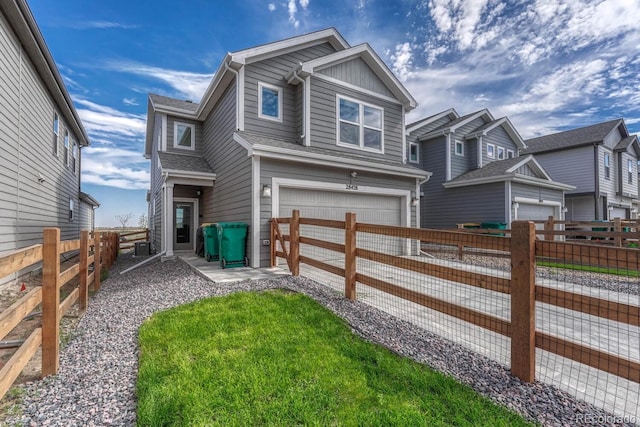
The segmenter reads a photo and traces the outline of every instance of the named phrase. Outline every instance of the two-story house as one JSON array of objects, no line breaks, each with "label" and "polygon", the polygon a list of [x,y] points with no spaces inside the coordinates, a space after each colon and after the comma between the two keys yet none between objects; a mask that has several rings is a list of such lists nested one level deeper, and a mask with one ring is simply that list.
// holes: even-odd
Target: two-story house
[{"label": "two-story house", "polygon": [[553,178],[572,185],[576,188],[566,193],[567,219],[577,221],[606,220],[616,218],[629,219],[636,216],[631,202],[638,197],[638,159],[640,155],[640,147],[637,135],[630,135],[623,119],[616,119],[610,121],[526,140],[527,148],[524,152],[534,154]]},{"label": "two-story house", "polygon": [[420,217],[422,228],[451,228],[462,223],[496,222],[509,224],[514,220],[534,220],[547,219],[550,215],[561,220],[564,208],[564,192],[574,187],[554,181],[533,156],[520,156],[526,146],[520,135],[507,117],[495,119],[487,109],[460,116],[454,109],[450,109],[407,125],[408,153],[409,162],[433,173],[430,179],[422,185],[423,200]]},{"label": "two-story house", "polygon": [[0,134],[0,248],[0,254],[42,242],[42,227],[60,227],[62,239],[77,239],[82,226],[79,220],[81,147],[88,145],[89,140],[42,35],[25,0],[2,0],[0,4],[0,120],[2,127]]},{"label": "two-story house", "polygon": [[150,224],[154,248],[168,256],[181,249],[194,249],[196,227],[201,223],[227,221],[243,222],[249,225],[247,253],[251,267],[269,266],[270,218],[290,216],[293,209],[299,209],[302,216],[330,219],[343,219],[346,212],[355,211],[359,221],[401,226],[419,226],[419,187],[430,174],[406,162],[405,113],[416,106],[416,101],[367,43],[352,47],[332,28],[226,54],[199,103],[173,99],[153,94],[149,96],[145,156],[151,159]]}]

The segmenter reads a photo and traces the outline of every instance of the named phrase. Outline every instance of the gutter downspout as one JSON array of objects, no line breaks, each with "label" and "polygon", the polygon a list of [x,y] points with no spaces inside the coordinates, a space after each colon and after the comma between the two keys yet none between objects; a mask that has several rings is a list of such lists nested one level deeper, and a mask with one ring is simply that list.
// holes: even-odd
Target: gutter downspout
[{"label": "gutter downspout", "polygon": [[305,79],[303,79],[298,75],[296,70],[294,69],[291,74],[291,77],[296,80],[302,84],[302,133],[299,138],[302,138],[304,147],[309,145],[307,141],[306,135],[307,131],[306,126],[306,116],[307,112],[306,103],[306,87],[307,83]]},{"label": "gutter downspout", "polygon": [[446,136],[446,151],[445,155],[446,177],[446,182],[450,181],[451,179],[451,133],[447,133]]},{"label": "gutter downspout", "polygon": [[599,181],[600,177],[599,172],[599,162],[598,149],[598,145],[594,143],[594,170],[595,192],[595,219],[597,220],[601,219],[600,214],[601,211],[600,206],[600,188]]},{"label": "gutter downspout", "polygon": [[231,72],[235,77],[236,82],[235,86],[236,96],[236,127],[235,125],[236,130],[240,130],[239,123],[240,113],[239,84],[239,72],[230,67],[228,63],[224,62],[223,64],[226,70]]}]

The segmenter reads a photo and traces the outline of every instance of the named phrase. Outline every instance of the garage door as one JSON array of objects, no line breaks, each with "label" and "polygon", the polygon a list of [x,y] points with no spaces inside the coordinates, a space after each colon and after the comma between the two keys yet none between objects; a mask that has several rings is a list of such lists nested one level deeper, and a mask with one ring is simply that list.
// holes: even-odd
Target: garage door
[{"label": "garage door", "polygon": [[[517,215],[518,220],[547,220],[549,216],[556,216],[556,209],[554,206],[535,204],[528,204],[520,202]],[[545,225],[541,224],[536,224],[536,229],[543,229]]]},{"label": "garage door", "polygon": [[627,210],[624,208],[617,207],[613,207],[613,208],[610,214],[610,219],[612,220],[615,218],[627,219]]},{"label": "garage door", "polygon": [[[358,222],[385,225],[402,226],[402,197],[372,194],[364,194],[352,192],[339,192],[281,187],[279,191],[279,217],[290,217],[294,209],[299,209],[301,217],[336,220],[344,220],[347,212],[355,213]],[[357,247],[398,255],[401,251],[402,244],[400,239],[362,233],[357,233]],[[320,227],[302,225],[301,230],[301,235],[327,241],[344,244],[344,231]],[[335,252],[313,247],[300,248],[312,253],[312,257],[322,260],[334,259],[338,256]]]}]

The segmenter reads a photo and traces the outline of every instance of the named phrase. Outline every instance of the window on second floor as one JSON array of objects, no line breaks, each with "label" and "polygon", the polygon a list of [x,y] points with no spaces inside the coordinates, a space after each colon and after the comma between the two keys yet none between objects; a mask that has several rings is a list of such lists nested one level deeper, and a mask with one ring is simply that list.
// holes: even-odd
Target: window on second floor
[{"label": "window on second floor", "polygon": [[69,221],[72,222],[74,218],[74,200],[71,198],[69,198]]},{"label": "window on second floor", "polygon": [[78,146],[72,141],[71,146],[72,144],[72,166],[71,168],[74,174],[76,173],[77,161]]},{"label": "window on second floor", "polygon": [[487,143],[487,157],[492,159],[495,158],[495,145]]},{"label": "window on second floor", "polygon": [[383,109],[372,105],[349,99],[338,96],[337,109],[338,120],[337,145],[346,146],[380,153],[384,152],[383,131]]},{"label": "window on second floor", "polygon": [[606,179],[610,179],[610,155],[609,153],[605,153],[604,156],[604,171],[605,177]]},{"label": "window on second floor", "polygon": [[413,163],[419,163],[419,143],[415,143],[411,142],[409,146],[409,161]]},{"label": "window on second floor", "polygon": [[259,107],[258,115],[260,118],[282,122],[282,117],[283,93],[282,88],[262,83],[258,83],[258,109]]},{"label": "window on second floor", "polygon": [[64,139],[64,150],[63,152],[65,166],[69,164],[69,132],[65,130]]},{"label": "window on second floor", "polygon": [[175,148],[194,150],[195,148],[195,125],[177,122],[174,122],[174,142],[173,144]]},{"label": "window on second floor", "polygon": [[502,147],[497,147],[497,157],[500,161],[501,160],[505,159],[505,149]]},{"label": "window on second floor", "polygon": [[515,157],[515,153],[514,150],[507,149],[506,154],[507,152],[507,159],[511,159]]},{"label": "window on second floor", "polygon": [[630,159],[627,160],[628,164],[628,182],[629,184],[633,184],[633,176],[634,174],[633,161]]},{"label": "window on second floor", "polygon": [[455,154],[460,156],[464,156],[464,144],[463,142],[459,140],[455,140]]},{"label": "window on second floor", "polygon": [[58,156],[58,146],[59,124],[59,119],[58,114],[54,112],[53,123],[53,151],[54,155]]}]

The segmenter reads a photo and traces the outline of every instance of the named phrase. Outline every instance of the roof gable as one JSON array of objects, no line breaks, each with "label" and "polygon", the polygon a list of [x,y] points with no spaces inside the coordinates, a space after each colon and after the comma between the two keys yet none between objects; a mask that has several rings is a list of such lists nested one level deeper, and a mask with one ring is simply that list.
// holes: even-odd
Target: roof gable
[{"label": "roof gable", "polygon": [[465,136],[465,139],[473,139],[481,136],[485,136],[493,130],[499,127],[502,127],[512,140],[520,149],[524,149],[527,147],[524,141],[509,119],[506,116],[499,119],[491,121],[470,133]]},{"label": "roof gable", "polygon": [[417,130],[427,126],[443,118],[448,117],[452,121],[460,117],[453,107],[449,109],[441,112],[431,116],[421,119],[410,124],[406,126],[406,132],[411,133]]},{"label": "roof gable", "polygon": [[445,134],[450,133],[455,133],[456,130],[469,123],[479,118],[483,118],[487,122],[495,121],[493,117],[487,109],[485,109],[465,115],[449,122],[420,137],[421,141]]},{"label": "roof gable", "polygon": [[[575,129],[529,139],[525,141],[527,146],[526,153],[536,153],[561,150],[587,145],[601,145],[610,133],[624,124],[623,119],[616,119],[610,121]],[[622,129],[626,131],[626,125]]]}]

